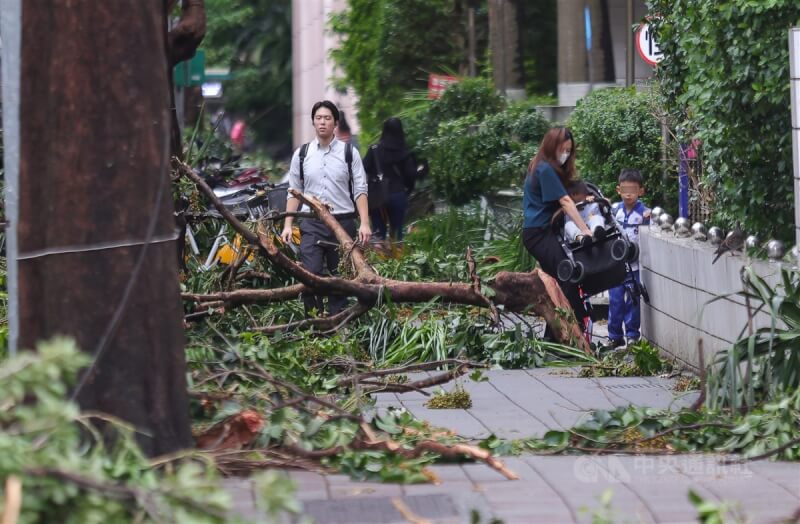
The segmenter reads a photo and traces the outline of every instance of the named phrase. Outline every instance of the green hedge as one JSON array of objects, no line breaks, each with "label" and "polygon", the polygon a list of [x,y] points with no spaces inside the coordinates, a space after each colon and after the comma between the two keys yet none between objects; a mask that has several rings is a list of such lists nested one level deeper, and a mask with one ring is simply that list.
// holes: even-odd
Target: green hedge
[{"label": "green hedge", "polygon": [[663,177],[661,165],[661,136],[660,125],[654,115],[653,93],[639,92],[632,88],[609,88],[595,91],[579,101],[568,122],[574,133],[577,146],[577,167],[581,178],[598,185],[606,197],[612,200],[616,198],[615,189],[620,171],[624,168],[636,168],[642,171],[645,181],[646,194],[644,200],[650,204],[666,206],[671,209],[677,201],[677,176]]},{"label": "green hedge", "polygon": [[715,198],[713,213],[718,224],[727,225],[740,219],[748,231],[792,239],[793,209],[788,58],[788,28],[800,24],[800,3],[796,0],[650,0],[650,11],[660,13],[662,17],[655,20],[655,28],[664,57],[658,68],[658,75],[670,111],[684,140],[696,137],[702,139],[707,183],[713,190]]},{"label": "green hedge", "polygon": [[521,185],[528,164],[550,123],[536,110],[531,102],[512,105],[500,112],[484,117],[473,114],[440,123],[434,136],[422,144],[422,154],[430,163],[430,177],[434,190],[452,204],[458,205],[463,204],[480,196],[497,190]]},{"label": "green hedge", "polygon": [[409,145],[416,149],[422,149],[426,140],[436,136],[440,124],[471,115],[481,119],[488,115],[501,111],[506,107],[505,100],[497,94],[490,80],[483,78],[468,78],[448,87],[439,99],[427,101],[417,106],[417,110],[410,112],[409,118],[404,118],[404,127]]}]

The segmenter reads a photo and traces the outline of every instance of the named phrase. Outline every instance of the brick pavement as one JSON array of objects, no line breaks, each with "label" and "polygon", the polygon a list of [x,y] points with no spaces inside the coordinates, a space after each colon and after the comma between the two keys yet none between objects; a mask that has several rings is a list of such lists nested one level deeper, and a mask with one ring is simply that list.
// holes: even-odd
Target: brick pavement
[{"label": "brick pavement", "polygon": [[[484,464],[438,465],[430,468],[441,480],[440,484],[400,485],[353,481],[342,475],[319,475],[295,470],[286,474],[296,483],[305,514],[320,524],[389,524],[410,522],[394,505],[399,501],[406,512],[436,524],[470,522],[472,510],[480,514],[484,524],[497,517],[507,524],[590,522],[594,513],[610,517],[613,522],[643,522],[688,523],[697,521],[697,514],[687,497],[690,488],[707,499],[729,502],[752,522],[777,523],[800,510],[800,465],[782,462],[762,462],[725,466],[720,456],[699,454],[667,456],[549,456],[533,455],[505,458],[506,465],[518,474],[521,480],[509,481]],[[547,430],[572,426],[590,411],[634,404],[667,409],[689,405],[696,397],[696,393],[676,397],[670,389],[671,381],[663,378],[576,378],[546,369],[489,372],[487,382],[462,381],[474,401],[470,410],[430,410],[423,407],[424,398],[420,393],[377,395],[376,410],[403,406],[419,418],[449,428],[470,439],[481,439],[491,434],[510,439],[541,435]],[[234,495],[236,510],[241,516],[269,522],[255,510],[246,480],[228,479],[225,488]],[[606,490],[613,491],[609,508],[602,507],[599,499]]]}]

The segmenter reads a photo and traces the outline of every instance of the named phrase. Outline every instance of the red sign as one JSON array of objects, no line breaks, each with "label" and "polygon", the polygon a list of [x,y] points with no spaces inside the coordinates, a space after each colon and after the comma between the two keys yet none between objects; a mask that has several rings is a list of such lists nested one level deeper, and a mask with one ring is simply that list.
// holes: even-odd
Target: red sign
[{"label": "red sign", "polygon": [[654,37],[650,23],[646,21],[641,23],[636,32],[635,41],[637,50],[641,58],[649,65],[655,67],[663,58],[663,53]]},{"label": "red sign", "polygon": [[428,82],[428,99],[436,99],[440,98],[442,94],[450,85],[458,82],[458,78],[448,75],[444,75],[430,74]]}]

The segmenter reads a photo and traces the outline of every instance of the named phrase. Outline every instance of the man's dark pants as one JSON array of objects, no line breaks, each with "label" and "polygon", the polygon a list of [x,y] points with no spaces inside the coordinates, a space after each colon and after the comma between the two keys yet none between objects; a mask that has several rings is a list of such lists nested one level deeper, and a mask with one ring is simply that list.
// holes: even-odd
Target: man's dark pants
[{"label": "man's dark pants", "polygon": [[[331,276],[338,275],[339,256],[339,244],[332,231],[321,221],[317,219],[306,218],[300,224],[301,237],[300,248],[300,260],[304,268],[317,275],[325,275],[325,268]],[[318,315],[322,315],[324,306],[324,296],[318,295],[303,295],[303,301],[307,317],[315,309]],[[333,315],[343,310],[347,303],[347,297],[340,295],[329,295],[328,300],[328,314]],[[354,239],[356,232],[356,221],[352,216],[335,217],[349,235]]]}]

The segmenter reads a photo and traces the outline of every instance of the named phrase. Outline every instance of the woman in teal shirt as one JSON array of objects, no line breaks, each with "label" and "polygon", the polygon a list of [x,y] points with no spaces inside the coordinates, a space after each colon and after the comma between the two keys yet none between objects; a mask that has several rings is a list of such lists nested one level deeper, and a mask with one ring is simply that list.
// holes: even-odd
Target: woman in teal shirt
[{"label": "woman in teal shirt", "polygon": [[[544,272],[557,279],[556,273],[559,262],[567,258],[551,225],[553,215],[560,209],[574,221],[584,235],[592,235],[565,188],[575,177],[575,143],[571,131],[565,127],[554,127],[546,133],[535,157],[531,160],[524,186],[523,208],[524,218],[522,235],[525,247],[537,261]],[[586,313],[576,285],[568,282],[558,282],[572,307],[578,320],[582,323]]]}]

